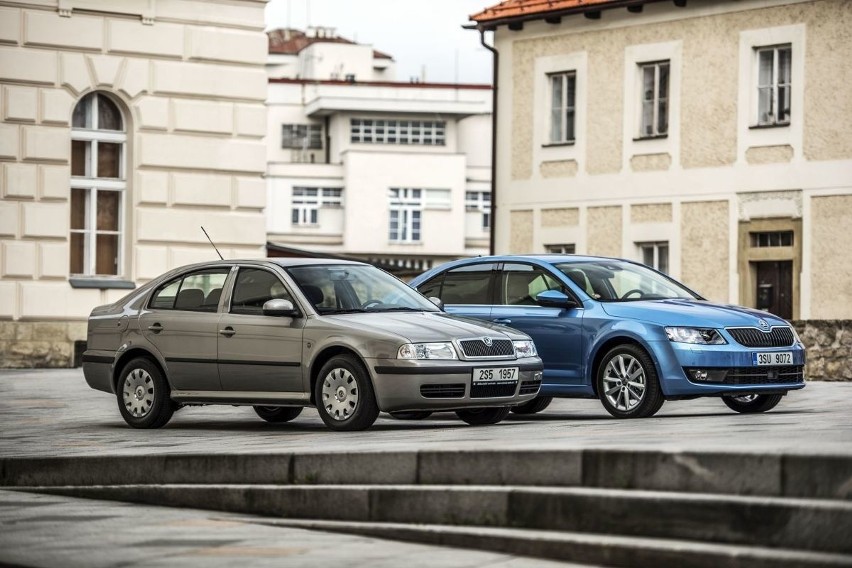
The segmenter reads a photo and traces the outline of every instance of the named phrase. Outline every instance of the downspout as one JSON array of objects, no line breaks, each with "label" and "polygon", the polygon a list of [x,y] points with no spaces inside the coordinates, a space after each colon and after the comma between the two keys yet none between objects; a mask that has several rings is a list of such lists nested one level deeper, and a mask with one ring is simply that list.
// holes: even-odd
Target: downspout
[{"label": "downspout", "polygon": [[489,231],[489,255],[495,255],[495,247],[497,200],[497,121],[498,99],[499,54],[496,48],[489,45],[485,42],[485,30],[479,27],[481,45],[493,54],[492,93],[492,129],[491,152],[491,220]]}]

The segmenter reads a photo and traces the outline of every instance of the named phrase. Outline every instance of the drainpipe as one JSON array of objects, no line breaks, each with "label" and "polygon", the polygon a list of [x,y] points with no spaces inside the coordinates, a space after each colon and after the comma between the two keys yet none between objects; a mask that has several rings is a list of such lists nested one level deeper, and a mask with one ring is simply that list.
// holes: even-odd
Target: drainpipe
[{"label": "drainpipe", "polygon": [[495,255],[495,235],[497,204],[497,118],[498,102],[499,54],[496,48],[489,45],[485,42],[485,30],[479,27],[481,45],[492,53],[493,57],[492,96],[492,130],[491,153],[491,217],[489,241],[489,255]]}]

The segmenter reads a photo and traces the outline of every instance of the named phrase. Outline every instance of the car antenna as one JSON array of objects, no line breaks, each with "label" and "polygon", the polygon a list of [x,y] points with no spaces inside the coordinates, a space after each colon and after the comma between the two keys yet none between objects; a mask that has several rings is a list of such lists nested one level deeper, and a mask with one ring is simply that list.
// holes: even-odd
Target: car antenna
[{"label": "car antenna", "polygon": [[220,260],[224,260],[224,259],[220,252],[209,236],[207,232],[204,228],[205,227],[201,226],[201,229],[204,233],[210,243],[220,258]]}]

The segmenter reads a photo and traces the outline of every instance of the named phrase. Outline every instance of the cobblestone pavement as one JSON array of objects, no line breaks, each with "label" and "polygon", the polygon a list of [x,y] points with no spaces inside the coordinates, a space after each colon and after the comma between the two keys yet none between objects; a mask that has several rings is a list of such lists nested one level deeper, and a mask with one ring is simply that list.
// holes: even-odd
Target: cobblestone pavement
[{"label": "cobblestone pavement", "polygon": [[83,568],[116,567],[230,567],[240,564],[257,567],[273,566],[277,568],[335,566],[382,568],[416,567],[471,568],[499,568],[566,567],[563,563],[518,557],[503,554],[400,542],[356,536],[256,524],[259,518],[187,509],[178,509],[0,491],[0,566],[15,566]]},{"label": "cobblestone pavement", "polygon": [[606,413],[598,401],[558,399],[541,414],[525,417],[512,416],[498,425],[471,428],[447,412],[419,422],[397,421],[383,414],[369,431],[350,433],[332,432],[323,425],[314,409],[307,409],[292,423],[270,424],[259,419],[250,408],[223,406],[191,407],[180,410],[166,428],[159,430],[134,430],[123,424],[113,396],[88,388],[80,369],[62,370],[0,371],[0,457],[164,453],[254,453],[408,450],[558,448],[566,449],[589,447],[670,450],[852,454],[852,422],[848,403],[852,398],[852,383],[811,382],[804,390],[790,393],[775,410],[760,415],[741,415],[729,410],[719,399],[667,402],[656,417],[639,420],[615,420]]}]

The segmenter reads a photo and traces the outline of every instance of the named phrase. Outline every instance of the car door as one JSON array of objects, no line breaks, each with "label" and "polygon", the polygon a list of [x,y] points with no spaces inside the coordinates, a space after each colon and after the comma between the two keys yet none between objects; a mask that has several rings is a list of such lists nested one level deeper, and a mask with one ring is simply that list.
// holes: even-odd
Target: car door
[{"label": "car door", "polygon": [[297,305],[281,278],[270,269],[251,266],[239,266],[228,303],[228,308],[219,320],[218,346],[219,372],[223,390],[234,392],[303,392],[301,353],[303,329],[306,321],[304,317],[263,316],[262,307],[267,300],[278,298],[288,300]]},{"label": "car door", "polygon": [[546,290],[558,290],[573,298],[573,295],[558,277],[543,267],[524,263],[503,263],[496,279],[495,300],[491,313],[491,321],[517,329],[531,336],[545,365],[544,383],[550,385],[560,385],[569,390],[574,385],[580,386],[584,381],[582,359],[582,321],[583,309],[579,307],[567,309],[539,306],[534,297]]},{"label": "car door", "polygon": [[466,265],[446,271],[419,286],[418,291],[425,296],[440,298],[444,304],[445,311],[451,314],[476,318],[489,321],[491,317],[491,305],[493,281],[497,265],[491,262]]},{"label": "car door", "polygon": [[218,307],[220,296],[232,266],[218,266],[214,268],[189,272],[160,285],[150,297],[147,307],[140,315],[140,328],[145,339],[158,350],[165,362],[167,374],[174,390],[217,391],[221,389],[217,367]]}]

